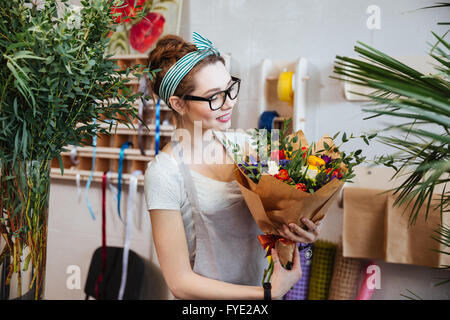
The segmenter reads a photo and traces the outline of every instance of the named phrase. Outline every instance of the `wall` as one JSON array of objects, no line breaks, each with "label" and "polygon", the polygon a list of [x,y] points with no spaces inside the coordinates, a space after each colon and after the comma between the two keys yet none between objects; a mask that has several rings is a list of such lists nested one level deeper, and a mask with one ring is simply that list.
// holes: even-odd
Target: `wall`
[{"label": "wall", "polygon": [[[238,128],[249,128],[257,125],[259,67],[263,58],[294,60],[301,56],[308,59],[311,79],[308,83],[306,136],[309,141],[317,140],[326,133],[332,134],[339,131],[353,132],[356,136],[365,130],[383,128],[384,124],[378,119],[362,120],[366,115],[361,110],[362,103],[349,102],[344,99],[340,82],[331,78],[335,55],[355,56],[353,48],[359,40],[394,56],[424,55],[430,50],[426,42],[433,42],[431,30],[443,35],[445,28],[435,24],[448,18],[449,10],[438,9],[413,11],[418,8],[434,4],[434,1],[386,1],[349,0],[339,1],[326,0],[304,1],[286,0],[278,1],[256,0],[184,0],[180,35],[191,42],[193,31],[199,32],[213,42],[222,51],[232,54],[232,74],[243,79],[238,106],[233,115],[233,127]],[[84,299],[83,289],[92,252],[101,244],[100,204],[101,194],[100,185],[93,183],[89,195],[92,205],[96,209],[97,219],[93,222],[87,210],[84,194],[81,202],[77,202],[75,183],[53,180],[51,190],[46,298],[51,299]],[[442,272],[422,267],[377,262],[382,269],[382,287],[373,294],[375,299],[404,299],[399,294],[407,294],[406,288],[426,299],[450,299],[449,287],[435,287],[436,277],[442,276]],[[145,211],[142,187],[139,193],[137,216],[139,229],[134,224],[131,248],[148,259],[150,273],[145,279],[149,289],[147,298],[166,298],[170,296],[159,271],[157,257],[153,246],[149,216]],[[329,210],[321,238],[338,241],[341,233],[342,223],[342,211],[335,203]],[[108,192],[108,245],[121,245],[123,241],[123,227],[114,210],[114,204]],[[381,8],[381,30],[371,31],[366,28],[366,8],[373,3]],[[361,141],[347,143],[347,149],[363,148],[368,159],[392,151],[385,146],[375,142],[369,148]],[[70,290],[66,288],[67,270],[68,265],[78,265],[81,269],[81,289]],[[123,200],[125,213],[126,192]]]}]

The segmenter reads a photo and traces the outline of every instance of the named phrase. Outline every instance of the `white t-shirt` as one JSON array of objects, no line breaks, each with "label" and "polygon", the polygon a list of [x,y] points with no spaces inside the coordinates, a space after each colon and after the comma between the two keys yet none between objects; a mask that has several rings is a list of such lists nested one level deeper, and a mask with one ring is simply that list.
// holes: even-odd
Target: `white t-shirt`
[{"label": "white t-shirt", "polygon": [[[147,206],[147,210],[160,209],[173,210],[180,211],[184,226],[191,264],[195,256],[195,233],[191,206],[185,190],[183,178],[177,163],[174,157],[164,152],[159,152],[152,161],[148,163],[144,178],[145,197]],[[198,195],[199,207],[206,211],[214,211],[218,208],[225,208],[238,201],[242,201],[242,194],[236,181],[224,182],[212,179],[193,170],[190,170]],[[218,137],[225,137],[242,146],[243,142],[251,144],[252,140],[248,134],[231,132],[215,132]]]}]

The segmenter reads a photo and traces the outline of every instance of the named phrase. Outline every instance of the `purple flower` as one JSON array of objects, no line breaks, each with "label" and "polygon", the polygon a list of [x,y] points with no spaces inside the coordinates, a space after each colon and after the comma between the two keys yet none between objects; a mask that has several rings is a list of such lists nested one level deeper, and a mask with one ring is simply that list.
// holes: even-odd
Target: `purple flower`
[{"label": "purple flower", "polygon": [[251,161],[252,165],[258,165],[258,163],[255,158],[251,155],[249,155],[250,163]]},{"label": "purple flower", "polygon": [[331,161],[331,157],[330,157],[326,155],[321,155],[321,157],[325,162],[327,164]]}]

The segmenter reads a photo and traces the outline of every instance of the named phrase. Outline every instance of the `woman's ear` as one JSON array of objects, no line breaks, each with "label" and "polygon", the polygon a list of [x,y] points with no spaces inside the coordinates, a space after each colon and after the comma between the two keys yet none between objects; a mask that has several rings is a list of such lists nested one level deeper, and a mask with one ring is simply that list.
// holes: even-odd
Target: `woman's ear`
[{"label": "woman's ear", "polygon": [[172,107],[179,115],[184,115],[182,114],[186,113],[186,105],[182,99],[176,96],[172,96],[169,98],[169,102]]}]

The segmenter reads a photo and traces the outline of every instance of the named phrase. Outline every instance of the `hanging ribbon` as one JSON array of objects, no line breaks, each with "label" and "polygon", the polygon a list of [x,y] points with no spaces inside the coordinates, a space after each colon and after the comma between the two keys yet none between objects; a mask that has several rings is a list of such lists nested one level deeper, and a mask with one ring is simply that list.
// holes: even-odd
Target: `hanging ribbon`
[{"label": "hanging ribbon", "polygon": [[104,274],[106,270],[106,260],[107,256],[106,249],[106,191],[107,173],[104,171],[102,179],[102,238],[101,261],[101,271],[95,285],[95,292],[97,300],[101,299],[102,297],[100,294],[99,286],[103,279]]},{"label": "hanging ribbon", "polygon": [[160,136],[160,98],[158,98],[157,103],[155,109],[155,154],[156,156],[159,152]]},{"label": "hanging ribbon", "polygon": [[142,175],[142,171],[136,170],[130,175],[129,192],[127,206],[127,215],[125,225],[126,225],[125,240],[123,254],[123,261],[122,268],[121,283],[119,291],[118,300],[122,300],[124,293],[126,284],[128,269],[128,260],[130,244],[130,232],[133,219],[135,199],[135,196],[137,192],[137,188],[138,176]]},{"label": "hanging ribbon", "polygon": [[273,235],[269,234],[270,235],[258,235],[257,237],[262,246],[267,252],[266,257],[270,255],[271,249],[275,248],[275,242],[280,241],[287,245],[295,243],[293,241],[289,240],[277,235]]},{"label": "hanging ribbon", "polygon": [[114,196],[114,198],[117,202],[118,196],[118,191],[116,187],[112,184],[112,180],[111,176],[113,173],[112,171],[108,171],[107,174],[107,183],[110,190]]},{"label": "hanging ribbon", "polygon": [[118,204],[118,214],[120,219],[122,220],[120,207],[121,197],[121,186],[122,174],[123,166],[124,150],[134,145],[130,142],[125,142],[122,146],[120,152],[119,159],[118,178],[118,198],[117,196]]},{"label": "hanging ribbon", "polygon": [[[92,209],[88,196],[88,192],[91,182],[92,181],[95,168],[95,161],[97,145],[97,141],[96,128],[94,128],[94,132],[95,134],[93,137],[93,145],[94,149],[93,150],[92,165],[90,175],[87,182],[85,195],[88,208],[89,211],[93,220],[95,220],[95,215]],[[96,120],[94,117],[93,122],[93,124],[96,124]]]},{"label": "hanging ribbon", "polygon": [[[139,116],[145,123],[146,121],[146,117],[148,113],[148,110],[149,106],[147,101],[145,98],[146,95],[148,95],[148,87],[147,78],[144,74],[139,81],[139,87],[138,91],[143,93],[143,94],[139,100]],[[138,146],[141,152],[141,155],[145,156],[145,150],[144,146],[142,133],[144,128],[144,126],[142,122],[139,123],[138,134]]]}]

